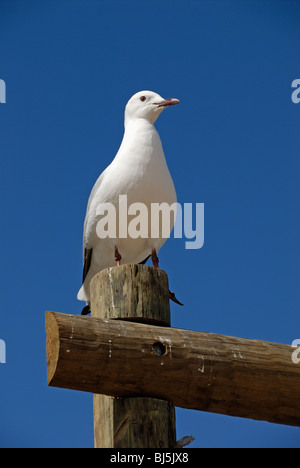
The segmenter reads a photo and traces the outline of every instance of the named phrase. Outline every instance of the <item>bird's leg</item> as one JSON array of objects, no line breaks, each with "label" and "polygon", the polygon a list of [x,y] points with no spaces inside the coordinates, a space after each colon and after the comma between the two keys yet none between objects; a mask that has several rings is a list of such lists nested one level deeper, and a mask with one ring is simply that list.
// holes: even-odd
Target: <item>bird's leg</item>
[{"label": "bird's leg", "polygon": [[122,258],[118,250],[118,248],[119,247],[115,246],[115,259],[117,266],[119,266]]},{"label": "bird's leg", "polygon": [[152,254],[151,256],[153,265],[155,268],[159,268],[159,258],[158,260],[156,249],[154,249],[152,250]]}]

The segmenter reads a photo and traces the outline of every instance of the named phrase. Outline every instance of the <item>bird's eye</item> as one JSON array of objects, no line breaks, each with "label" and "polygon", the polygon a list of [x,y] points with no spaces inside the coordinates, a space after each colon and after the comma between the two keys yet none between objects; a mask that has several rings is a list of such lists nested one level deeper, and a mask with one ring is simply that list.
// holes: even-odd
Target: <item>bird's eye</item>
[{"label": "bird's eye", "polygon": [[145,96],[141,96],[140,99],[143,103],[146,99],[146,97]]}]

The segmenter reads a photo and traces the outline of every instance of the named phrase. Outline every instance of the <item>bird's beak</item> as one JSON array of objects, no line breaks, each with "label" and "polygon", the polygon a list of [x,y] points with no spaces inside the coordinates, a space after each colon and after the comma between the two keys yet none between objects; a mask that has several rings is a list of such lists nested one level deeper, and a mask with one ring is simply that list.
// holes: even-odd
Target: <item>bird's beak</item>
[{"label": "bird's beak", "polygon": [[168,98],[170,99],[165,99],[155,104],[159,107],[165,107],[173,105],[180,103],[180,101],[178,99],[174,98]]}]

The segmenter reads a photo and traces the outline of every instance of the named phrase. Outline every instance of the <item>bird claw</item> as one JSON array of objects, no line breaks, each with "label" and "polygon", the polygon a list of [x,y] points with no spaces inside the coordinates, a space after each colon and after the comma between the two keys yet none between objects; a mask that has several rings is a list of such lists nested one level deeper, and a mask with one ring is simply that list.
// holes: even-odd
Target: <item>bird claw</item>
[{"label": "bird claw", "polygon": [[174,292],[170,291],[169,292],[169,298],[174,302],[182,306],[185,305],[179,301],[176,297]]}]

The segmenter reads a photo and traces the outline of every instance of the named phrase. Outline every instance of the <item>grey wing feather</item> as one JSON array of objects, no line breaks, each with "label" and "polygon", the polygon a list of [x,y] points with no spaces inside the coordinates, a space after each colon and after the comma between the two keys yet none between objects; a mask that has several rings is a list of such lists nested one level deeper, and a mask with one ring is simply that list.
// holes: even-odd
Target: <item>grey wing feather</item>
[{"label": "grey wing feather", "polygon": [[84,259],[83,276],[82,283],[84,283],[86,277],[89,271],[91,265],[92,255],[93,249],[85,249],[84,252]]},{"label": "grey wing feather", "polygon": [[84,264],[83,271],[83,283],[85,279],[91,266],[92,254],[93,249],[87,247],[86,230],[86,228],[88,220],[89,209],[91,204],[91,201],[100,186],[103,179],[103,173],[102,173],[94,185],[94,186],[90,194],[87,206],[86,215],[84,223],[83,244],[83,260]]}]

